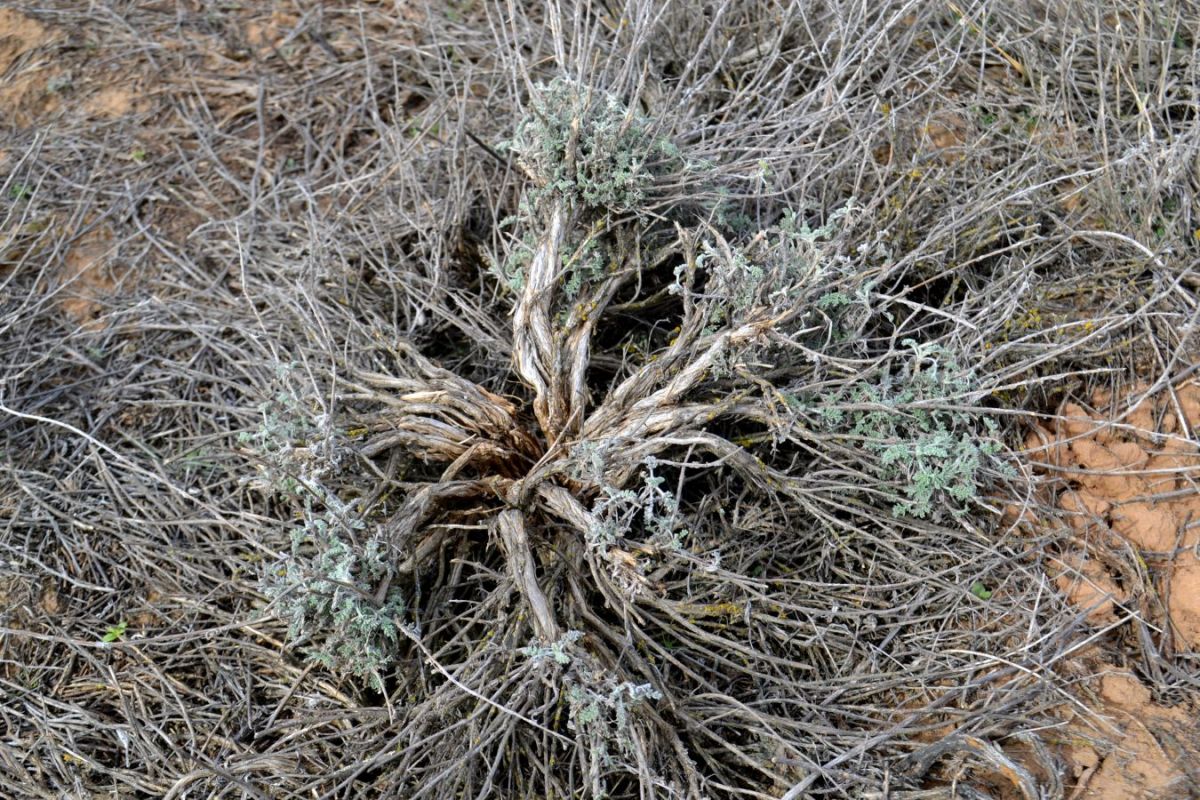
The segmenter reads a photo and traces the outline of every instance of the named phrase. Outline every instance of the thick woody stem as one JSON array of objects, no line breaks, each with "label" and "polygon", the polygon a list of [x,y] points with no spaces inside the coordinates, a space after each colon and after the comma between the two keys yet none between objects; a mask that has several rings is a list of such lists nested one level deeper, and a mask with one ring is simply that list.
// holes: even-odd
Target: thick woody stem
[{"label": "thick woody stem", "polygon": [[555,339],[552,324],[552,309],[562,244],[569,214],[564,204],[558,203],[552,209],[547,229],[539,244],[525,276],[525,284],[513,314],[514,358],[516,371],[535,392],[534,411],[544,434],[551,441],[557,438],[569,415],[566,396],[558,386],[561,380],[557,373],[560,357],[560,345]]},{"label": "thick woody stem", "polygon": [[537,582],[536,566],[526,530],[524,514],[518,509],[509,508],[502,511],[497,519],[497,530],[507,555],[507,562],[511,576],[526,603],[532,618],[535,632],[542,641],[548,643],[558,640],[561,635],[548,601]]}]

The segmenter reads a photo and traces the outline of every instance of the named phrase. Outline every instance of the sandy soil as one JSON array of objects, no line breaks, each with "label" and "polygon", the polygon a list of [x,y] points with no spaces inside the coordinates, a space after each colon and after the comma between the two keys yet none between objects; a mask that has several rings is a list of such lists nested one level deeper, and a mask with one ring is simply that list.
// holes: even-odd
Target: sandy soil
[{"label": "sandy soil", "polygon": [[[131,69],[113,62],[99,81],[88,75],[83,63],[54,56],[55,50],[69,39],[66,32],[10,9],[0,9],[0,96],[0,114],[18,126],[45,125],[63,115],[75,115],[87,120],[114,120],[149,107],[143,81],[132,76]],[[34,235],[51,226],[70,225],[77,233],[70,246],[51,258],[51,279],[56,285],[55,299],[61,311],[77,324],[90,326],[101,311],[103,298],[117,289],[122,271],[115,258],[116,249],[111,228],[93,219],[73,220],[53,217],[26,222],[27,233]],[[0,147],[0,168],[6,168],[15,156]],[[0,254],[22,243],[1,241]]]},{"label": "sandy soil", "polygon": [[[1088,405],[1066,403],[1052,427],[1038,427],[1029,434],[1025,446],[1047,480],[1044,499],[1066,514],[1072,528],[1072,545],[1054,563],[1056,584],[1096,628],[1113,630],[1134,616],[1145,619],[1155,645],[1167,653],[1200,648],[1200,451],[1195,433],[1200,425],[1200,385],[1190,383],[1154,393],[1141,384],[1115,398],[1109,391],[1095,394]],[[1068,797],[1101,800],[1192,797],[1200,786],[1200,730],[1196,709],[1153,694],[1135,673],[1094,651],[1082,660],[1096,676],[1093,711],[1100,716],[1089,721],[1082,715],[1069,727],[1080,739],[1063,747],[1071,765]],[[1084,742],[1095,735],[1097,725],[1108,742]],[[1126,661],[1137,663],[1133,652]]]}]

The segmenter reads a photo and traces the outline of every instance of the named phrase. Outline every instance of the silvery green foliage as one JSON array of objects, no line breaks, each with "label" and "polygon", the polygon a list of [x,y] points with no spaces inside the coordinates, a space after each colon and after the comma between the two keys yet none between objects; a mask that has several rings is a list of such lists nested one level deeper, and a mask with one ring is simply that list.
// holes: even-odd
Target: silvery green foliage
[{"label": "silvery green foliage", "polygon": [[523,287],[525,270],[538,246],[539,216],[551,203],[564,204],[573,212],[575,222],[562,243],[563,296],[572,301],[587,283],[603,278],[614,255],[614,236],[605,223],[611,216],[641,209],[658,173],[682,168],[678,150],[666,138],[653,135],[649,120],[624,105],[614,94],[561,77],[535,87],[529,108],[511,140],[501,143],[500,148],[517,154],[520,164],[534,177],[536,185],[525,192],[516,214],[502,221],[501,227],[518,229],[503,260],[492,264],[492,270],[510,290],[519,291]]},{"label": "silvery green foliage", "polygon": [[534,662],[546,664],[553,674],[561,677],[568,713],[568,728],[574,731],[590,765],[593,797],[605,797],[607,788],[603,775],[613,766],[616,754],[627,757],[632,754],[633,726],[637,724],[636,714],[639,706],[648,701],[662,699],[662,694],[651,685],[617,680],[612,673],[597,664],[587,651],[576,645],[585,634],[572,629],[548,646],[535,642],[517,651]]},{"label": "silvery green foliage", "polygon": [[588,546],[603,551],[617,544],[618,538],[628,536],[665,550],[679,550],[690,533],[684,526],[677,496],[663,486],[667,479],[654,473],[658,462],[651,456],[643,462],[642,485],[636,489],[615,489],[605,485],[592,510],[594,524],[587,536]]},{"label": "silvery green foliage", "polygon": [[632,754],[633,726],[637,724],[636,713],[639,706],[648,701],[662,699],[662,694],[649,683],[639,684],[617,680],[612,673],[596,664],[593,658],[576,644],[585,636],[581,631],[570,630],[548,646],[535,642],[517,651],[535,663],[543,663],[556,675],[561,677],[568,713],[568,726],[576,735],[589,763],[594,797],[606,796],[605,774],[613,765],[615,753],[628,757]]},{"label": "silvery green foliage", "polygon": [[866,449],[876,454],[877,473],[882,480],[902,482],[905,497],[894,505],[892,514],[938,518],[943,510],[958,515],[977,494],[980,471],[1000,447],[986,438],[998,427],[992,419],[976,411],[953,407],[967,405],[977,383],[971,373],[959,365],[950,352],[937,345],[923,345],[907,338],[903,344],[911,350],[898,374],[885,376],[876,383],[859,383],[843,401],[850,409],[844,410],[841,403],[828,404],[819,410],[825,427],[847,432]]},{"label": "silvery green foliage", "polygon": [[257,428],[239,433],[238,444],[256,454],[258,475],[247,483],[264,493],[295,498],[303,496],[305,483],[316,484],[329,473],[337,471],[346,451],[345,441],[337,431],[328,414],[314,410],[320,407],[313,399],[310,387],[307,398],[302,374],[296,363],[278,363],[276,367],[274,394],[257,407],[262,419]]},{"label": "silvery green foliage", "polygon": [[[491,273],[511,292],[520,292],[524,287],[526,270],[534,256],[537,245],[537,239],[531,227],[526,227],[521,234],[510,243],[510,248],[502,263],[493,258],[489,255],[485,256]],[[519,221],[519,217],[509,217],[501,221],[500,226],[504,228],[510,227]],[[526,205],[523,199],[522,206]]]},{"label": "silvery green foliage", "polygon": [[[720,237],[702,240],[695,266],[706,277],[702,293],[712,301],[709,322],[711,328],[738,323],[751,311],[780,314],[799,304],[820,299],[824,310],[850,298],[830,297],[826,288],[834,277],[840,277],[845,270],[840,260],[829,254],[830,244],[842,221],[855,208],[852,202],[833,212],[824,224],[812,229],[795,210],[788,209],[777,223],[760,231],[745,245],[734,245]],[[669,288],[676,294],[684,292],[686,264],[677,268],[675,283]]]},{"label": "silvery green foliage", "polygon": [[308,658],[334,671],[348,673],[367,680],[372,687],[382,692],[381,672],[394,660],[402,637],[397,625],[406,608],[401,594],[394,586],[378,597],[378,587],[388,578],[390,558],[387,545],[378,535],[366,533],[366,525],[349,505],[328,493],[319,505],[310,498],[306,501],[303,527],[294,532],[291,552],[268,576],[266,591],[275,602],[278,615],[289,622],[289,640],[309,640]]},{"label": "silvery green foliage", "polygon": [[365,678],[375,689],[382,689],[381,670],[393,659],[400,640],[395,620],[404,613],[404,604],[396,589],[377,599],[376,588],[387,577],[389,560],[386,545],[378,536],[366,534],[366,525],[350,504],[343,503],[323,482],[338,471],[346,443],[326,414],[313,412],[319,405],[306,392],[302,374],[295,364],[279,364],[276,370],[276,392],[260,406],[262,421],[257,429],[239,435],[239,442],[257,455],[259,474],[252,486],[295,504],[304,523],[293,532],[291,552],[270,569],[263,582],[264,591],[274,600],[278,615],[289,623],[289,639],[308,641],[307,657],[333,670]]},{"label": "silvery green foliage", "polygon": [[536,642],[517,650],[535,663],[550,660],[561,666],[569,665],[573,657],[568,652],[571,645],[583,638],[583,632],[576,630],[568,630],[559,639],[547,646],[540,645]]},{"label": "silvery green foliage", "polygon": [[581,440],[571,445],[570,458],[571,467],[570,471],[571,477],[577,480],[585,480],[596,485],[603,485],[605,481],[605,473],[608,467],[610,455],[615,446],[612,440],[595,441],[591,440]]},{"label": "silvery green foliage", "polygon": [[563,287],[564,295],[570,299],[576,299],[585,283],[598,280],[604,276],[610,255],[609,248],[601,237],[589,235],[576,242],[577,237],[569,238],[567,251],[568,255],[566,263],[567,279]]},{"label": "silvery green foliage", "polygon": [[661,699],[663,695],[649,684],[636,684],[629,682],[619,682],[609,673],[598,679],[593,674],[583,681],[576,676],[568,676],[566,694],[569,707],[569,727],[587,743],[588,758],[600,767],[611,764],[612,752],[611,745],[616,745],[617,752],[630,755],[632,738],[630,734],[636,708],[646,701]]},{"label": "silvery green foliage", "polygon": [[567,78],[560,77],[535,87],[527,114],[517,128],[514,137],[502,146],[518,154],[525,167],[543,182],[538,195],[555,194],[587,208],[622,212],[638,208],[655,176],[652,167],[655,160],[678,155],[677,151],[664,139],[653,136],[647,119],[628,108],[614,95]]}]

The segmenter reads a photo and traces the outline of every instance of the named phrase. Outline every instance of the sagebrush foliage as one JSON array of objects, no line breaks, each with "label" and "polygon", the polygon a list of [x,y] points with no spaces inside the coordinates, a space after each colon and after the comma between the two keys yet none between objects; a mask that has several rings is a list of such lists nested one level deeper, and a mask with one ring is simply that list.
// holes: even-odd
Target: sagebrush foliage
[{"label": "sagebrush foliage", "polygon": [[[832,281],[846,277],[848,267],[829,251],[829,242],[838,231],[844,219],[854,211],[853,200],[830,214],[825,223],[813,229],[795,209],[785,209],[777,222],[760,230],[743,245],[732,244],[722,236],[704,237],[694,265],[705,277],[702,292],[713,300],[709,317],[710,331],[721,326],[744,321],[748,312],[782,314],[799,305],[809,306],[815,298],[813,292],[824,292]],[[669,289],[673,294],[683,294],[688,264],[676,268],[675,281]],[[829,303],[823,294],[816,304]]]},{"label": "sagebrush foliage", "polygon": [[638,706],[648,701],[661,699],[663,694],[649,685],[617,681],[607,673],[602,681],[581,680],[577,677],[566,680],[570,726],[588,743],[590,758],[601,767],[610,767],[611,746],[615,745],[618,752],[628,754],[631,748],[630,728],[634,723],[634,715]]},{"label": "sagebrush foliage", "polygon": [[883,373],[876,382],[859,381],[840,402],[826,403],[819,411],[826,428],[844,433],[850,441],[874,456],[875,471],[882,482],[900,485],[904,498],[894,503],[893,514],[926,518],[962,514],[977,495],[982,471],[999,451],[999,442],[988,438],[998,429],[994,420],[970,406],[970,399],[978,387],[974,376],[945,348],[935,345],[922,345],[909,338],[902,343],[910,350],[896,374]]},{"label": "sagebrush foliage", "polygon": [[304,642],[307,657],[338,673],[357,676],[379,691],[382,687],[381,673],[393,662],[400,639],[397,625],[406,608],[398,587],[378,587],[389,579],[393,558],[380,534],[368,531],[368,525],[354,505],[340,499],[327,483],[340,469],[348,445],[326,414],[314,413],[315,403],[300,379],[297,364],[281,364],[276,367],[277,389],[271,398],[260,405],[261,426],[239,436],[239,443],[251,450],[258,460],[258,474],[250,485],[293,510],[299,522],[292,534],[290,551],[267,570],[262,586],[280,618],[289,622],[289,639]]},{"label": "sagebrush foliage", "polygon": [[563,77],[536,85],[530,100],[529,112],[518,125],[513,138],[500,144],[500,151],[512,152],[535,183],[521,198],[518,213],[502,222],[503,227],[517,226],[521,231],[503,262],[493,268],[512,292],[521,290],[525,269],[538,245],[538,225],[533,224],[549,202],[565,201],[579,219],[564,242],[563,291],[569,300],[578,296],[585,283],[600,279],[614,260],[613,250],[618,246],[604,224],[615,215],[637,212],[646,200],[657,176],[681,168],[678,149],[668,138],[656,135],[651,122],[611,94]]},{"label": "sagebrush foliage", "polygon": [[[594,473],[601,482],[601,493],[591,508],[592,522],[586,540],[589,547],[602,551],[612,546],[621,538],[635,531],[647,543],[657,548],[676,550],[682,548],[689,532],[684,525],[685,515],[671,486],[663,487],[667,479],[656,473],[657,459],[649,457],[642,462],[641,486],[620,489],[604,484],[601,470]],[[580,447],[572,455],[576,458],[593,458],[593,447]]]},{"label": "sagebrush foliage", "polygon": [[502,144],[502,148],[516,153],[525,167],[541,184],[527,198],[535,202],[550,193],[559,194],[586,208],[621,213],[638,209],[655,177],[655,162],[678,157],[678,150],[665,138],[655,136],[650,121],[623,103],[613,94],[561,77],[536,86],[530,101],[529,113],[519,124],[512,139]]},{"label": "sagebrush foliage", "polygon": [[536,642],[519,649],[520,653],[535,663],[550,660],[563,667],[571,663],[572,657],[570,653],[571,646],[575,644],[583,637],[583,632],[576,630],[568,630],[559,639],[547,645],[543,645]]},{"label": "sagebrush foliage", "polygon": [[278,615],[289,622],[289,638],[311,642],[307,649],[308,658],[336,672],[351,674],[364,679],[379,692],[383,689],[381,675],[394,661],[402,637],[398,626],[407,606],[398,587],[379,586],[391,573],[391,553],[379,534],[368,534],[366,523],[357,516],[352,506],[328,494],[320,504],[310,498],[306,501],[302,526],[293,534],[292,551],[269,575],[265,590],[275,602]]}]

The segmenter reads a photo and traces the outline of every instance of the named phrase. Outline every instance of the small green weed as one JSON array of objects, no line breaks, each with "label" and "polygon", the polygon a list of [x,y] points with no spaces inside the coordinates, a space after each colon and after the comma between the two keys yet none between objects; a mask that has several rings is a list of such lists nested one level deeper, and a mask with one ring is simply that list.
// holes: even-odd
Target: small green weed
[{"label": "small green weed", "polygon": [[970,587],[970,591],[974,596],[983,601],[989,600],[992,596],[993,592],[987,588],[985,584],[980,581],[974,581]]},{"label": "small green weed", "polygon": [[127,630],[127,622],[123,620],[108,628],[100,640],[105,643],[112,643],[121,639],[125,634]]}]

